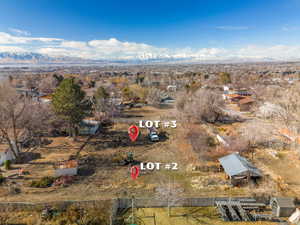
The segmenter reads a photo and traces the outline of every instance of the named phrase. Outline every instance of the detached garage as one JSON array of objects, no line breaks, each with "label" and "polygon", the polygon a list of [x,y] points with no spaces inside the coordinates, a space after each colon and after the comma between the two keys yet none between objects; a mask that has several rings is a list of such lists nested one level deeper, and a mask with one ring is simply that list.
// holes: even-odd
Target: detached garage
[{"label": "detached garage", "polygon": [[247,182],[251,179],[255,180],[262,177],[262,175],[260,171],[251,163],[245,158],[241,156],[237,153],[233,153],[231,154],[226,156],[219,159],[219,161],[222,167],[227,175],[230,179],[232,184],[236,185]]}]

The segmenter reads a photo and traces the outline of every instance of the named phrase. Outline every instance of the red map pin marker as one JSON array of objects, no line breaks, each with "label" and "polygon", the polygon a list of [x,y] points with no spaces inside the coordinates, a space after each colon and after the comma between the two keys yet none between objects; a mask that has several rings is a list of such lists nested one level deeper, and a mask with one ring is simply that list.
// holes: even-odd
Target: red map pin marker
[{"label": "red map pin marker", "polygon": [[139,134],[139,128],[137,126],[133,125],[128,128],[128,133],[130,138],[132,142],[136,141],[137,138]]},{"label": "red map pin marker", "polygon": [[139,170],[140,172],[139,167],[135,166],[132,166],[131,169],[131,176],[133,180],[137,179],[137,178],[139,175]]}]

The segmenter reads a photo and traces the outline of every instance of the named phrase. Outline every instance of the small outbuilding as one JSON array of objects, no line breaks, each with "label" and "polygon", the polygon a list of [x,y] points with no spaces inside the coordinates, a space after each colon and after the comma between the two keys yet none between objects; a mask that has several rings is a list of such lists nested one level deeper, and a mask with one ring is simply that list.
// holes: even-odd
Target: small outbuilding
[{"label": "small outbuilding", "polygon": [[237,153],[233,153],[219,159],[219,161],[222,167],[227,175],[230,179],[233,185],[237,185],[243,183],[248,182],[250,179],[255,180],[262,177],[260,170],[259,170],[251,163],[245,158],[241,156]]},{"label": "small outbuilding", "polygon": [[275,197],[271,199],[270,204],[272,211],[273,216],[280,217],[288,217],[292,215],[296,208],[294,201],[294,198],[286,197]]},{"label": "small outbuilding", "polygon": [[77,175],[78,169],[78,162],[75,160],[71,160],[67,161],[61,162],[55,166],[55,177],[66,176],[73,176]]},{"label": "small outbuilding", "polygon": [[86,120],[82,120],[81,124],[80,122],[79,134],[82,135],[95,135],[100,127],[100,123],[99,121],[84,119]]},{"label": "small outbuilding", "polygon": [[13,150],[8,146],[8,144],[0,144],[0,165],[2,165],[6,162],[4,161],[12,161],[16,159],[16,158],[13,152],[14,151],[17,154],[18,153],[17,148],[15,143],[12,143]]}]

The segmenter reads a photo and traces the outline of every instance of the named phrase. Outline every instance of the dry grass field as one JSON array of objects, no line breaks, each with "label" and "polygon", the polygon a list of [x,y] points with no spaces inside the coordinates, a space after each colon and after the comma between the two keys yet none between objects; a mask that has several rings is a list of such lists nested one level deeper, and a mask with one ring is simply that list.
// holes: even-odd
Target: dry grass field
[{"label": "dry grass field", "polygon": [[[216,209],[211,207],[202,207],[194,208],[196,207],[186,208],[175,208],[171,208],[171,213],[169,218],[168,213],[168,208],[145,208],[137,209],[134,213],[136,219],[135,223],[139,225],[233,225],[231,224],[238,225],[274,225],[278,223],[268,222],[226,222],[221,220]],[[125,216],[127,219],[127,224],[131,224],[131,211]]]},{"label": "dry grass field", "polygon": [[[54,172],[53,164],[66,159],[75,154],[86,139],[86,137],[80,137],[76,143],[66,137],[49,138],[53,142],[41,148],[30,151],[36,157],[24,164],[15,164],[12,169],[8,171],[2,170],[4,176],[17,174],[20,167],[29,173],[19,178],[8,178],[5,185],[0,186],[0,201],[23,201],[38,202],[58,200],[82,200],[105,199],[116,197],[152,197],[156,195],[157,188],[167,185],[169,180],[183,191],[181,195],[188,197],[195,196],[249,196],[255,194],[293,195],[300,195],[300,184],[297,178],[300,168],[296,166],[300,161],[294,153],[283,151],[278,158],[274,158],[265,150],[260,150],[255,153],[254,162],[263,172],[266,176],[258,187],[247,186],[243,187],[231,187],[223,172],[214,171],[192,171],[193,165],[216,168],[219,164],[215,161],[211,162],[199,161],[185,138],[187,126],[179,123],[177,128],[163,128],[168,138],[155,144],[149,141],[146,134],[146,129],[141,129],[142,134],[136,143],[131,143],[127,135],[128,123],[117,123],[104,134],[92,139],[80,154],[81,159],[85,168],[76,178],[72,185],[65,187],[33,188],[29,186],[32,180],[37,180],[45,176],[52,176]],[[136,160],[143,162],[160,162],[164,163],[177,162],[179,167],[178,171],[168,171],[164,170],[142,173],[138,179],[133,181],[130,176],[130,167],[118,165],[117,162],[124,158],[128,152],[133,152]],[[172,109],[159,109],[149,106],[128,110],[125,114],[132,115],[129,120],[136,121],[150,119],[169,120],[174,118]],[[226,132],[233,133],[238,125],[224,125]],[[20,193],[11,193],[10,189],[12,186],[20,189]],[[199,125],[195,125],[190,129],[197,129]]]}]

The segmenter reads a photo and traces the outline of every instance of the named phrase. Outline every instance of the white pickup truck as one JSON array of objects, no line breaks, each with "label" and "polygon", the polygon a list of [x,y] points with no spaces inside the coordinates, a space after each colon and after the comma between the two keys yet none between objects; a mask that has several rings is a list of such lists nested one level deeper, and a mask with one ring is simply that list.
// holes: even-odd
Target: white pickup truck
[{"label": "white pickup truck", "polygon": [[155,141],[159,141],[159,136],[157,130],[152,128],[149,128],[149,134],[148,134],[150,141],[157,142]]}]

